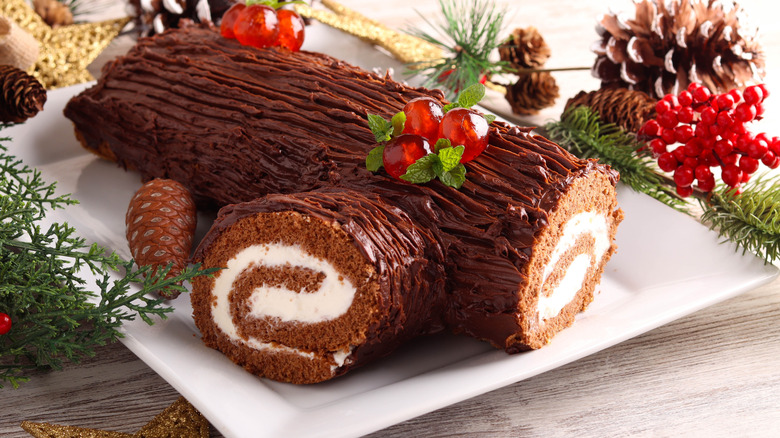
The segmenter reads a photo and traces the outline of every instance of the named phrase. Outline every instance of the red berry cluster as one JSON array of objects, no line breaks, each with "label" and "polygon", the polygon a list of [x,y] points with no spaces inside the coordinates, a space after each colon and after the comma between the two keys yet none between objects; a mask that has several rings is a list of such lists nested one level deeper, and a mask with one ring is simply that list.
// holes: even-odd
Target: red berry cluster
[{"label": "red berry cluster", "polygon": [[304,42],[305,34],[305,26],[302,18],[295,11],[283,9],[278,10],[266,4],[255,3],[248,6],[244,3],[236,3],[223,15],[220,27],[220,32],[223,37],[237,39],[241,44],[262,48],[274,46],[281,46],[293,51],[298,51]]},{"label": "red berry cluster", "polygon": [[448,139],[452,146],[464,145],[464,151],[459,162],[463,163],[471,161],[484,151],[488,144],[489,125],[484,116],[476,110],[465,108],[454,108],[446,112],[438,101],[428,97],[421,97],[409,101],[402,110],[406,117],[401,135],[395,136],[385,145],[383,155],[383,166],[390,175],[397,178],[406,173],[408,167],[427,154],[434,152],[433,148],[439,139]]},{"label": "red berry cluster", "polygon": [[639,132],[640,137],[650,139],[649,146],[661,169],[666,172],[674,172],[674,180],[678,194],[685,197],[692,194],[694,180],[699,189],[705,192],[711,192],[715,185],[715,178],[711,168],[721,167],[721,180],[731,188],[737,188],[743,183],[748,181],[761,163],[773,169],[780,166],[780,137],[769,138],[765,133],[754,135],[747,130],[746,124],[761,117],[764,111],[763,101],[769,94],[764,84],[747,87],[743,93],[736,89],[723,94],[713,95],[702,85],[693,82],[688,88],[677,95],[668,94],[656,104],[656,117],[646,122]]}]

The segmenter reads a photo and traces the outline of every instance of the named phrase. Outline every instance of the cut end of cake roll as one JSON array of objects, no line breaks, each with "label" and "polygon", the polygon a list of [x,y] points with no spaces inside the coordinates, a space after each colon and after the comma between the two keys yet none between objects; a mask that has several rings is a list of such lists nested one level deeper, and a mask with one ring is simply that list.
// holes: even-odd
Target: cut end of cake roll
[{"label": "cut end of cake roll", "polygon": [[[314,383],[328,380],[370,360],[388,353],[406,339],[432,329],[430,318],[419,318],[409,305],[423,305],[430,296],[428,283],[410,287],[412,281],[431,282],[430,278],[408,279],[406,271],[388,263],[389,259],[420,274],[427,263],[422,252],[411,245],[412,239],[398,245],[405,238],[389,220],[404,220],[398,217],[365,221],[329,210],[328,199],[308,199],[304,196],[277,197],[276,203],[263,199],[225,208],[195,254],[204,267],[223,267],[213,278],[196,278],[191,296],[195,321],[207,345],[220,351],[253,374],[279,381],[295,383]],[[345,204],[334,208],[363,210],[353,200],[352,208]],[[386,250],[387,240],[394,240],[395,250]],[[384,215],[381,210],[366,215]],[[294,207],[291,199],[301,203]]]},{"label": "cut end of cake roll", "polygon": [[614,184],[606,174],[596,171],[575,180],[561,198],[556,209],[550,214],[547,227],[542,230],[535,245],[527,268],[528,282],[520,287],[517,315],[520,331],[506,340],[506,349],[518,351],[541,348],[548,343],[556,333],[573,324],[577,314],[585,310],[592,301],[605,265],[617,248],[614,242],[617,228],[623,217],[623,211],[618,209]]}]

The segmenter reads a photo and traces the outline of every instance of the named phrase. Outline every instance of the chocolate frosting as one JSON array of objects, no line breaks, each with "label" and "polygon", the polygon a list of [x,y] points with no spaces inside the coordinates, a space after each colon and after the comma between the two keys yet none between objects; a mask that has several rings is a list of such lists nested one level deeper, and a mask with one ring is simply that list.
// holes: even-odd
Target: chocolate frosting
[{"label": "chocolate frosting", "polygon": [[[169,31],[141,41],[125,56],[108,65],[98,84],[70,100],[65,110],[88,149],[113,158],[123,167],[137,170],[146,178],[172,178],[184,184],[198,197],[222,206],[276,193],[288,194],[334,187],[369,194],[401,210],[432,237],[444,257],[447,300],[446,323],[453,331],[476,335],[512,352],[523,346],[507,344],[508,337],[517,332],[518,289],[528,281],[527,266],[538,234],[544,229],[561,196],[574,180],[599,171],[616,184],[618,173],[592,160],[581,160],[530,130],[496,122],[491,125],[489,145],[485,152],[467,165],[467,180],[459,191],[435,181],[422,185],[411,185],[392,178],[382,171],[373,174],[365,169],[365,156],[376,144],[367,123],[367,112],[389,118],[411,99],[428,95],[445,102],[440,91],[413,88],[347,64],[323,54],[246,47],[211,30],[193,27]],[[268,199],[290,204],[277,196]],[[365,242],[355,241],[367,253]]]}]

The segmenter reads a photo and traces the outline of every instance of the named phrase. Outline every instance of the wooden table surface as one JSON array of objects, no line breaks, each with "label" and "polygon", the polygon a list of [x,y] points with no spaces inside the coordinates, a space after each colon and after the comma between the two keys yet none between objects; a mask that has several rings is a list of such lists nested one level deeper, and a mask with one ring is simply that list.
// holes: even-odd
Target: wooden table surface
[{"label": "wooden table surface", "polygon": [[[780,436],[780,279],[776,281],[560,368],[376,432],[371,437],[452,436],[528,437],[587,436]],[[176,391],[120,343],[100,348],[96,357],[58,372],[38,373],[18,390],[3,389],[0,416],[0,437],[28,437],[18,426],[22,420],[41,421],[133,433],[180,396]],[[590,66],[594,58],[589,46],[597,39],[594,29],[597,15],[610,9],[633,12],[631,0],[609,2],[572,0],[526,1],[500,2],[508,5],[507,28],[537,26],[554,52],[549,67]],[[439,14],[436,0],[359,1],[343,0],[344,4],[397,28],[421,20],[413,8],[425,15]],[[778,7],[767,1],[747,0],[741,3],[761,32],[767,60],[767,85],[780,84],[780,27],[775,23]],[[586,72],[556,74],[563,97],[549,114],[558,114],[564,101],[579,90],[596,88],[599,83]],[[775,135],[780,115],[780,85],[767,103],[768,118],[760,126]],[[111,47],[103,61],[121,48]],[[214,429],[211,436],[222,436]]]}]

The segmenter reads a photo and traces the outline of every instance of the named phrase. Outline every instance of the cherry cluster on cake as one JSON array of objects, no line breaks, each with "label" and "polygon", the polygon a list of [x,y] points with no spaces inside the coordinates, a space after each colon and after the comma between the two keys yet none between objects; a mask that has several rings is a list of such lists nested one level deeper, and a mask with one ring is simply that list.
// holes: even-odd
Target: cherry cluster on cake
[{"label": "cherry cluster on cake", "polygon": [[242,44],[262,48],[277,46],[284,47],[292,51],[299,51],[305,39],[305,24],[300,15],[294,11],[285,9],[278,9],[284,4],[275,1],[248,0],[244,3],[240,2],[233,5],[223,16],[220,25],[220,34],[227,38],[235,38]]},{"label": "cherry cluster on cake", "polygon": [[407,182],[421,184],[438,177],[445,185],[459,188],[465,180],[465,168],[463,164],[474,159],[484,151],[488,145],[489,125],[496,118],[471,108],[484,97],[485,89],[482,84],[475,84],[463,91],[455,102],[445,105],[432,98],[426,97],[416,98],[410,101],[388,121],[380,116],[368,114],[369,125],[379,145],[369,152],[366,162],[367,168],[374,173],[383,167],[390,176]]},{"label": "cherry cluster on cake", "polygon": [[657,161],[660,169],[666,172],[675,172],[673,177],[678,195],[685,197],[692,195],[694,181],[699,191],[710,192],[715,188],[715,176],[711,169],[720,167],[721,179],[727,185],[738,190],[741,184],[747,182],[758,169],[761,163],[772,169],[780,167],[780,137],[769,137],[764,133],[755,135],[747,129],[747,124],[762,117],[764,110],[763,101],[769,94],[764,84],[749,86],[742,92],[736,89],[722,94],[713,94],[704,86],[694,83],[677,95],[667,94],[655,105],[656,117],[647,121],[639,131],[639,136],[649,140],[649,147]]}]

